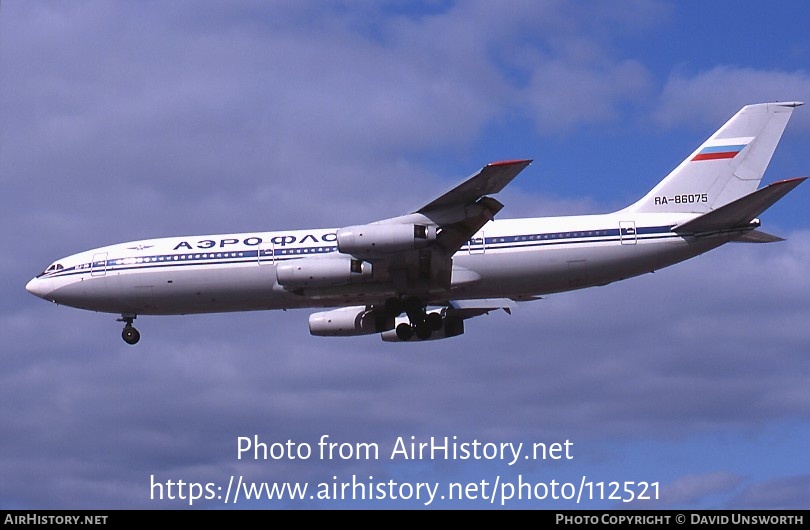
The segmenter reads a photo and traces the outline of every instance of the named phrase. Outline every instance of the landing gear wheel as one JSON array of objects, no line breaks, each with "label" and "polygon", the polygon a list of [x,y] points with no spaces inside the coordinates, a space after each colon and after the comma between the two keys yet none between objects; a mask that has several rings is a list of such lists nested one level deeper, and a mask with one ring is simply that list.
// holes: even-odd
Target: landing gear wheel
[{"label": "landing gear wheel", "polygon": [[122,334],[122,338],[127,344],[134,345],[140,340],[140,334],[137,329],[133,327],[133,321],[138,317],[134,314],[122,314],[121,318],[118,319],[118,322],[124,322],[125,324]]},{"label": "landing gear wheel", "polygon": [[423,321],[415,326],[415,333],[417,337],[421,340],[425,340],[429,338],[432,333],[431,329],[426,322]]},{"label": "landing gear wheel", "polygon": [[428,327],[431,331],[438,331],[442,328],[443,324],[443,319],[441,315],[437,313],[430,313],[426,315],[426,323]]},{"label": "landing gear wheel", "polygon": [[386,300],[384,305],[386,313],[390,316],[395,318],[400,315],[403,311],[403,305],[399,298],[393,298],[393,297]]},{"label": "landing gear wheel", "polygon": [[411,339],[414,333],[414,329],[410,324],[404,323],[400,323],[396,328],[396,334],[399,339],[403,341],[407,341]]},{"label": "landing gear wheel", "polygon": [[140,339],[140,335],[139,331],[130,324],[127,324],[124,328],[122,332],[122,337],[125,342],[131,345],[137,344]]},{"label": "landing gear wheel", "polygon": [[400,341],[409,341],[415,334],[419,340],[425,340],[429,339],[433,332],[441,329],[443,325],[443,319],[441,315],[436,313],[426,314],[426,310],[425,306],[420,298],[416,296],[405,296],[401,298],[391,298],[385,301],[385,309],[388,314],[397,317],[403,310],[411,323],[400,323],[396,328],[396,334]]}]

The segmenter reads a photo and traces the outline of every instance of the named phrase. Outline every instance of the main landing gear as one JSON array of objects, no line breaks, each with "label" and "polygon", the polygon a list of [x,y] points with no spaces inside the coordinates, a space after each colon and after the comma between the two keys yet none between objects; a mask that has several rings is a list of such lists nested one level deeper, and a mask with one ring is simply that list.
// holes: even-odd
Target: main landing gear
[{"label": "main landing gear", "polygon": [[137,315],[124,314],[117,321],[125,323],[122,333],[122,338],[127,344],[134,345],[140,340],[140,333],[132,324]]},{"label": "main landing gear", "polygon": [[409,341],[415,334],[418,339],[423,340],[429,339],[432,333],[441,329],[443,325],[443,321],[442,316],[436,313],[426,313],[426,307],[418,297],[411,296],[402,298],[391,298],[386,301],[385,306],[386,312],[390,315],[395,318],[400,315],[403,311],[407,314],[410,323],[400,323],[396,328],[396,333],[398,338],[403,341]]}]

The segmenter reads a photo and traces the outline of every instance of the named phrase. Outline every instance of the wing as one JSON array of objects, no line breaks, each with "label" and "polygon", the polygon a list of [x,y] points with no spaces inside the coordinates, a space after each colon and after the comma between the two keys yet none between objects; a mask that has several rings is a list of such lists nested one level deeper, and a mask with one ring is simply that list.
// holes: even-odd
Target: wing
[{"label": "wing", "polygon": [[277,275],[293,287],[292,292],[315,299],[339,300],[349,306],[310,315],[310,333],[321,336],[343,336],[383,333],[383,340],[408,340],[413,336],[423,340],[456,336],[463,333],[463,320],[501,308],[509,311],[512,302],[504,300],[453,301],[451,287],[457,283],[471,283],[481,279],[474,271],[453,267],[453,254],[502,209],[504,205],[488,195],[499,192],[529,164],[531,160],[516,160],[489,164],[437,198],[411,213],[365,225],[340,228],[335,234],[339,255],[318,256],[279,266]]},{"label": "wing", "polygon": [[532,160],[515,160],[488,164],[456,186],[412,213],[366,225],[341,228],[337,233],[338,251],[372,264],[374,283],[390,283],[395,296],[415,296],[426,302],[449,299],[452,271],[452,255],[503,208],[502,203],[487,195],[499,192],[525,168]]},{"label": "wing", "polygon": [[435,222],[441,229],[437,238],[437,244],[447,252],[454,253],[500,211],[504,206],[498,201],[486,195],[498,193],[525,168],[530,164],[532,160],[516,160],[491,163],[450,190],[421,208],[416,212]]},{"label": "wing", "polygon": [[419,209],[418,212],[424,213],[445,207],[471,203],[486,195],[498,193],[526,167],[530,164],[532,160],[516,160],[496,162],[487,165],[441,196]]}]

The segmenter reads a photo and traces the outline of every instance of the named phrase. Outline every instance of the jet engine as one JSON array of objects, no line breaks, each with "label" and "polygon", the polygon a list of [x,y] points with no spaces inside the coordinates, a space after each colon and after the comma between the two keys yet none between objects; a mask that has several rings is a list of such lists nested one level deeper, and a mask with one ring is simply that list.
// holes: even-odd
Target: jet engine
[{"label": "jet engine", "polygon": [[340,228],[336,234],[339,252],[353,255],[374,254],[414,249],[423,247],[437,238],[436,226],[412,224],[370,224]]},{"label": "jet engine", "polygon": [[280,263],[276,267],[277,280],[280,285],[286,288],[319,287],[343,285],[371,278],[372,274],[372,264],[361,260],[352,259],[348,258],[303,258]]},{"label": "jet engine", "polygon": [[317,336],[353,336],[379,333],[393,328],[394,319],[386,316],[383,312],[370,311],[366,306],[353,306],[311,314],[309,318],[310,334]]}]

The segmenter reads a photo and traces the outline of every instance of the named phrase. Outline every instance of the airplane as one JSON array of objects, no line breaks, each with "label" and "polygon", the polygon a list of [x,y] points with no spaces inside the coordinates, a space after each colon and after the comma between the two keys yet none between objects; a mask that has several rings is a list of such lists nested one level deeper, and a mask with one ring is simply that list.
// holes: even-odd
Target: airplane
[{"label": "airplane", "polygon": [[504,205],[493,197],[533,161],[526,159],[490,163],[442,195],[407,214],[362,225],[337,228],[159,238],[100,247],[57,260],[25,285],[28,292],[54,303],[92,311],[120,314],[123,341],[136,345],[141,335],[132,323],[139,315],[170,315],[299,308],[328,309],[309,315],[309,330],[314,336],[353,336],[379,333],[385,342],[436,340],[463,335],[467,319],[502,309],[510,313],[516,302],[535,300],[549,294],[602,285],[651,272],[687,260],[731,241],[765,243],[783,239],[761,231],[758,216],[808,177],[791,178],[757,189],[792,113],[803,102],[777,102],[744,106],[641,199],[621,210],[605,214],[494,220]]}]

